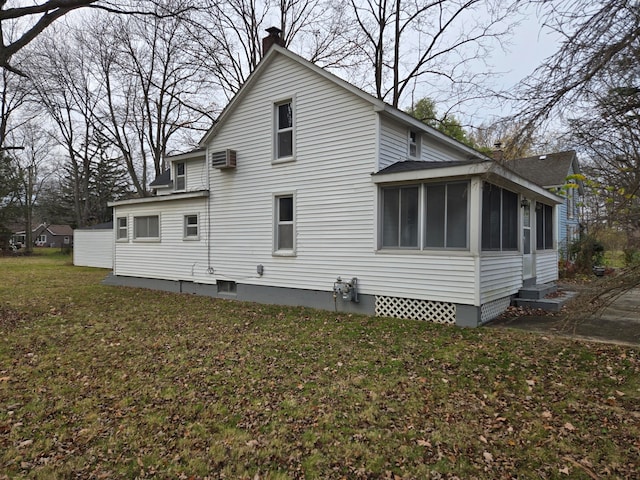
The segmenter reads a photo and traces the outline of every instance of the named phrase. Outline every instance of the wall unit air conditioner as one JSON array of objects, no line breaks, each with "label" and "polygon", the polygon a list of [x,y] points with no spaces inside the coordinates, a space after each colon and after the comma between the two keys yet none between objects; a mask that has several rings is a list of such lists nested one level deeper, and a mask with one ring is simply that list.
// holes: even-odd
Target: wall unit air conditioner
[{"label": "wall unit air conditioner", "polygon": [[220,169],[230,169],[236,167],[236,151],[234,150],[227,149],[222,151],[210,153],[210,159],[212,167]]}]

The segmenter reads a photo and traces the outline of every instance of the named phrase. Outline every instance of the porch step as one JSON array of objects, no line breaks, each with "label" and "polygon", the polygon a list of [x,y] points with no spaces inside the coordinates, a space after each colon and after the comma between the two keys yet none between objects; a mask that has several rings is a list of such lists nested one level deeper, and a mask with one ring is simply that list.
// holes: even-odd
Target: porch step
[{"label": "porch step", "polygon": [[554,283],[549,283],[545,284],[539,284],[528,286],[521,288],[518,293],[518,298],[525,299],[544,299],[548,295],[557,291],[557,285]]},{"label": "porch step", "polygon": [[516,297],[512,302],[512,304],[518,307],[524,307],[534,309],[541,309],[546,311],[555,312],[560,311],[562,307],[574,297],[576,296],[577,292],[567,291],[562,291],[558,292],[556,287],[553,291],[548,293],[552,293],[554,294],[547,298],[528,298]]}]

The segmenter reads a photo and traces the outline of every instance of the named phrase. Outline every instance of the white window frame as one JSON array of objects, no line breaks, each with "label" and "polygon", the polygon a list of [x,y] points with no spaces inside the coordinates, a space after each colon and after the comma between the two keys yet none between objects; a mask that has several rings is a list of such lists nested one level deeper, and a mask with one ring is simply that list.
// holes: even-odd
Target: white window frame
[{"label": "white window frame", "polygon": [[567,211],[567,219],[574,220],[576,216],[575,213],[575,203],[576,205],[575,199],[576,195],[575,194],[575,189],[570,186],[567,189],[566,205]]},{"label": "white window frame", "polygon": [[[183,216],[183,228],[184,232],[183,239],[186,240],[199,240],[200,227],[199,216],[198,214],[188,214]],[[189,219],[192,219],[195,218],[196,222],[195,224],[188,224]],[[189,229],[195,228],[195,234],[189,234]]]},{"label": "white window frame", "polygon": [[[116,237],[117,241],[124,242],[128,241],[128,216],[123,216],[121,217],[117,217],[116,222],[116,226],[117,230]],[[124,221],[124,225],[120,224],[123,219]]]},{"label": "white window frame", "polygon": [[[161,218],[159,214],[148,214],[144,215],[138,215],[133,217],[133,235],[134,241],[139,242],[160,242],[161,236]],[[144,218],[153,218],[153,217],[157,218],[158,226],[158,237],[146,236],[138,236],[137,220]]]},{"label": "white window frame", "polygon": [[[273,156],[272,161],[274,163],[281,163],[293,161],[296,159],[296,104],[295,97],[294,96],[276,101],[273,105],[273,145],[272,152]],[[291,104],[292,117],[291,126],[281,129],[279,127],[279,107],[286,104]],[[279,141],[279,135],[290,132],[291,132],[291,155],[280,156],[278,149]]]},{"label": "white window frame", "polygon": [[[281,193],[277,193],[273,195],[273,256],[295,256],[297,244],[296,217],[297,210],[296,207],[296,192],[285,192]],[[292,248],[283,249],[279,248],[279,227],[284,225],[292,225]],[[279,200],[282,198],[292,198],[292,220],[288,221],[280,221],[280,207]]]},{"label": "white window frame", "polygon": [[[470,251],[471,210],[470,201],[471,180],[452,180],[443,182],[428,182],[380,185],[378,199],[378,229],[377,250],[382,251],[429,251],[466,252]],[[418,188],[417,211],[418,218],[417,229],[417,245],[400,245],[402,223],[401,225],[400,210],[398,216],[399,227],[398,236],[398,245],[384,245],[385,225],[384,198],[385,192],[394,189],[407,189],[410,188]],[[451,243],[447,238],[447,226],[448,190],[450,185],[460,185],[464,183],[467,189],[466,207],[466,218],[465,247],[446,246]],[[445,213],[444,226],[445,246],[441,247],[427,246],[427,230],[429,223],[427,208],[427,188],[445,186],[445,201],[447,205],[442,206]]]},{"label": "white window frame", "polygon": [[[175,173],[174,186],[174,190],[179,191],[186,191],[186,162],[183,161],[174,163]],[[183,171],[182,175],[178,173],[180,166],[182,166]],[[183,185],[179,187],[179,181],[181,181]]]},{"label": "white window frame", "polygon": [[36,242],[39,243],[46,244],[47,242],[47,238],[46,234],[41,234],[36,238]]},{"label": "white window frame", "polygon": [[[521,252],[522,245],[519,239],[522,234],[522,226],[519,211],[521,207],[519,197],[515,191],[488,182],[484,182],[483,185],[481,210],[480,211],[480,241],[481,249],[483,253],[503,252],[507,254],[512,254],[515,252]],[[496,248],[484,245],[483,240],[485,231],[483,230],[491,225],[485,225],[483,217],[485,212],[485,208],[489,208],[484,203],[485,199],[484,196],[485,188],[496,189],[499,193],[500,206],[496,209],[488,213],[498,214],[499,244]],[[516,211],[515,218],[516,225],[512,229],[508,228],[510,226],[509,221],[510,206]],[[505,195],[509,195],[516,200],[510,205],[505,203]],[[505,245],[505,233],[513,233],[506,239],[515,243],[513,246]]]},{"label": "white window frame", "polygon": [[407,136],[407,149],[408,157],[415,159],[420,158],[421,154],[421,149],[420,147],[421,143],[420,134],[417,130],[413,130],[409,129]]}]

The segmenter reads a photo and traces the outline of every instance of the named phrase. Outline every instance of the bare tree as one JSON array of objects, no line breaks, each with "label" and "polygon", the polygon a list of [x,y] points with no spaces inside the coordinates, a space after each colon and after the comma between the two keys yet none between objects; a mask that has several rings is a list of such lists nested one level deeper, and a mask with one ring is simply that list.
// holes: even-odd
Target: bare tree
[{"label": "bare tree", "polygon": [[18,200],[25,226],[27,252],[31,250],[33,245],[33,239],[31,238],[34,206],[38,203],[38,198],[44,184],[51,173],[48,166],[52,156],[52,143],[50,137],[41,129],[36,121],[30,120],[11,132],[12,141],[25,147],[21,150],[11,150],[10,154],[18,172],[18,178],[20,186],[20,193]]},{"label": "bare tree", "polygon": [[92,147],[92,140],[97,134],[94,126],[97,103],[101,97],[100,85],[93,80],[90,74],[90,58],[88,52],[78,48],[80,38],[76,38],[72,29],[67,26],[63,28],[53,28],[39,38],[37,47],[29,57],[28,70],[39,74],[30,76],[30,81],[36,102],[52,121],[49,131],[66,153],[66,161],[60,168],[69,179],[72,186],[73,212],[75,226],[86,226],[91,215],[90,192],[90,181],[93,174],[96,160],[96,151]]},{"label": "bare tree", "polygon": [[[2,37],[0,44],[0,68],[9,70],[20,75],[26,74],[12,62],[12,57],[32,42],[56,20],[82,7],[89,7],[113,13],[126,14],[149,15],[168,17],[179,15],[186,11],[191,10],[192,6],[182,3],[178,9],[167,9],[164,1],[159,0],[44,0],[32,5],[24,5],[13,7],[7,5],[7,0],[0,0],[0,33]],[[5,36],[8,29],[17,34],[10,37]]]},{"label": "bare tree", "polygon": [[344,3],[325,0],[230,0],[223,2],[208,0],[201,15],[193,19],[192,34],[198,40],[202,53],[206,58],[214,77],[228,99],[235,95],[262,58],[262,40],[268,27],[277,26],[282,32],[283,45],[298,52],[307,59],[325,68],[339,68],[352,67],[360,61],[356,54],[356,36],[346,16]]},{"label": "bare tree", "polygon": [[95,61],[92,76],[101,89],[100,100],[95,111],[95,125],[119,152],[127,168],[136,192],[141,196],[148,195],[147,181],[165,170],[164,158],[171,148],[171,141],[184,131],[204,132],[211,124],[215,108],[211,99],[213,91],[207,69],[202,58],[192,54],[197,51],[180,18],[145,17],[119,17],[92,21],[86,28],[85,40]]},{"label": "bare tree", "polygon": [[431,88],[443,82],[458,96],[458,101],[471,95],[477,95],[476,89],[486,74],[472,74],[466,69],[472,60],[479,60],[486,56],[489,45],[495,46],[515,25],[510,17],[514,12],[514,7],[507,2],[487,0],[417,1],[395,0],[370,0],[365,2],[350,0],[355,25],[367,40],[360,46],[362,55],[367,58],[369,66],[373,68],[372,85],[375,95],[397,107],[405,96],[417,82],[430,83]]},{"label": "bare tree", "polygon": [[[637,63],[640,38],[640,8],[638,3],[625,0],[609,0],[605,2],[595,2],[588,0],[527,0],[528,3],[538,4],[543,12],[546,26],[559,34],[563,40],[558,51],[550,57],[528,78],[523,81],[518,96],[522,99],[519,106],[518,118],[525,122],[523,126],[530,132],[546,120],[557,115],[573,116],[582,108],[589,108],[595,92],[608,87],[607,82],[603,82],[612,66],[622,72],[625,63],[629,65],[629,61]],[[636,76],[634,89],[640,85]]]}]

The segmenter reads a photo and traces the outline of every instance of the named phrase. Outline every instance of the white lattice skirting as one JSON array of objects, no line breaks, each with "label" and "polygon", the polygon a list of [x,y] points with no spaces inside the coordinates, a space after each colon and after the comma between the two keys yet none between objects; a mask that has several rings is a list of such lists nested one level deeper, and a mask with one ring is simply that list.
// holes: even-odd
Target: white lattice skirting
[{"label": "white lattice skirting", "polygon": [[509,306],[511,302],[510,296],[504,298],[498,299],[481,305],[481,323],[487,322],[495,318],[505,311]]},{"label": "white lattice skirting", "polygon": [[455,324],[456,318],[456,308],[455,304],[451,303],[423,300],[381,296],[375,296],[375,315],[427,321],[444,324]]}]

